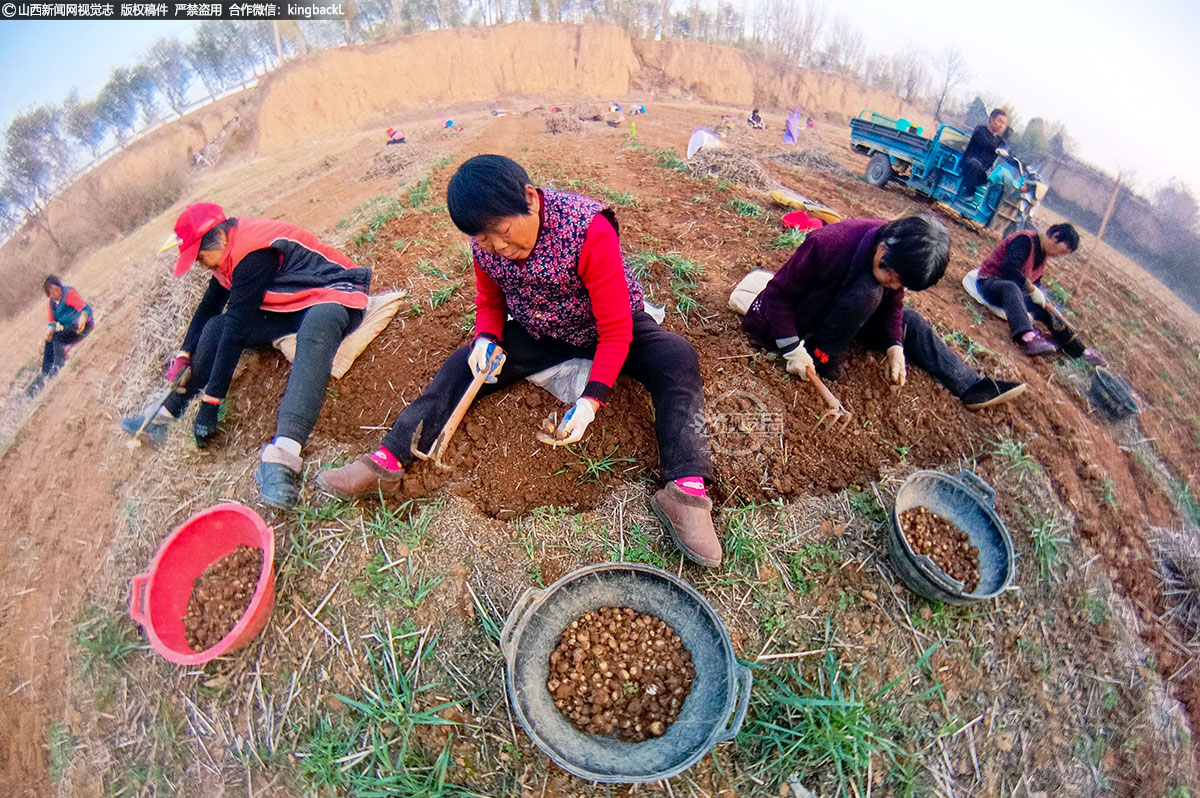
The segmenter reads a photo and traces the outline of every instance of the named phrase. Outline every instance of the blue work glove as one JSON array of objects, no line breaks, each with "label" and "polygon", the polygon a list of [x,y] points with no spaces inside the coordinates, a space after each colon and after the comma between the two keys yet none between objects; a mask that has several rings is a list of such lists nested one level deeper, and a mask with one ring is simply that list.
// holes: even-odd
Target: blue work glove
[{"label": "blue work glove", "polygon": [[218,418],[219,404],[214,404],[207,402],[202,402],[194,422],[194,431],[195,441],[198,448],[205,448],[215,438],[219,431]]},{"label": "blue work glove", "polygon": [[[484,337],[479,337],[474,341],[468,362],[468,366],[473,376],[488,372],[487,383],[495,383],[505,361],[506,356],[502,347],[494,341]],[[488,368],[489,363],[495,363],[489,373]]]}]

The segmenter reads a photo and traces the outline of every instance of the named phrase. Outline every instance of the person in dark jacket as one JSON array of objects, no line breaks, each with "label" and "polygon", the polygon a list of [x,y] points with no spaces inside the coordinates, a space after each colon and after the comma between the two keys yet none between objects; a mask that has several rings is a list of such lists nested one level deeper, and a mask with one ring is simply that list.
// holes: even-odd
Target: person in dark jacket
[{"label": "person in dark jacket", "polygon": [[[1047,309],[1048,300],[1039,285],[1049,259],[1074,252],[1079,246],[1079,233],[1068,222],[1051,226],[1041,235],[1035,231],[1020,231],[1004,239],[989,255],[979,269],[977,284],[980,294],[988,303],[1004,309],[1013,338],[1023,353],[1032,357],[1051,354],[1061,349],[1072,358],[1082,358],[1094,366],[1107,365],[1107,361],[1097,350],[1085,346],[1071,329]],[[1033,327],[1033,319],[1042,322],[1050,331],[1055,342],[1048,341]]]},{"label": "person in dark jacket", "polygon": [[[193,426],[197,446],[206,447],[218,433],[218,412],[244,348],[269,348],[277,338],[297,333],[295,358],[281,403],[274,440],[263,448],[255,476],[263,502],[284,509],[298,502],[298,484],[303,465],[301,450],[318,418],[335,354],[343,338],[363,320],[372,273],[303,229],[284,222],[246,217],[227,218],[221,206],[200,202],[185,209],[175,225],[175,240],[167,245],[181,248],[173,276],[180,277],[196,263],[212,275],[166,376],[171,381],[186,367],[192,369],[184,392],[171,395],[148,432],[152,439],[165,437],[165,424],[179,417],[194,396],[202,396]],[[143,415],[123,418],[123,428],[132,434],[141,426]]]},{"label": "person in dark jacket", "polygon": [[984,183],[995,159],[997,151],[1006,145],[1001,135],[1006,131],[1008,125],[1006,113],[998,107],[991,112],[988,123],[976,127],[964,153],[961,164],[961,180],[958,194],[960,198],[970,199],[980,184]]},{"label": "person in dark jacket", "polygon": [[804,241],[751,304],[742,321],[742,329],[756,346],[782,353],[788,372],[805,380],[809,365],[824,379],[837,380],[843,372],[843,359],[852,339],[886,351],[886,375],[891,384],[904,385],[909,361],[938,380],[970,409],[984,408],[1011,400],[1027,389],[1025,384],[981,377],[944,343],[920,314],[902,304],[905,290],[923,290],[939,281],[949,261],[949,235],[944,226],[927,214],[889,221],[867,218],[850,219],[810,232]]},{"label": "person in dark jacket", "polygon": [[533,186],[523,167],[500,155],[480,155],[463,162],[447,185],[447,206],[452,222],[471,239],[477,291],[474,341],[451,354],[424,393],[403,409],[377,449],[342,467],[321,472],[317,483],[343,497],[396,491],[414,460],[413,443],[427,453],[474,378],[488,375],[477,396],[492,394],[538,372],[576,357],[593,360],[588,381],[579,399],[564,409],[556,426],[548,418],[536,440],[556,447],[577,442],[608,401],[617,375],[625,373],[644,384],[652,399],[664,486],[652,498],[650,504],[681,551],[693,561],[712,567],[719,564],[723,553],[711,519],[712,503],[705,490],[714,477],[703,425],[703,395],[698,355],[686,339],[659,326],[644,310],[642,287],[622,256],[615,214],[595,199]]},{"label": "person in dark jacket", "polygon": [[30,393],[36,393],[44,384],[45,380],[56,375],[65,363],[67,348],[86,337],[94,328],[94,315],[92,309],[74,288],[63,284],[58,276],[50,275],[45,278],[43,287],[49,301],[49,318],[45,341],[41,371],[30,388]]}]

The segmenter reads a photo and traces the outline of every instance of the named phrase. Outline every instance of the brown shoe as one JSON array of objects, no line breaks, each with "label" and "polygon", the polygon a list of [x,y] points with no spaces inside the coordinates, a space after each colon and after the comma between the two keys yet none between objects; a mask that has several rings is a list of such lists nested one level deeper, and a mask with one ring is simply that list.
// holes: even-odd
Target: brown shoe
[{"label": "brown shoe", "polygon": [[712,522],[712,501],[707,497],[699,497],[686,493],[671,480],[651,498],[651,507],[662,522],[677,547],[690,559],[699,564],[711,567],[719,566],[722,558],[722,549]]},{"label": "brown shoe", "polygon": [[337,468],[320,471],[316,481],[321,488],[342,498],[351,498],[367,495],[374,495],[381,491],[385,494],[393,493],[400,488],[403,479],[404,469],[394,472],[382,468],[364,453],[347,465]]}]

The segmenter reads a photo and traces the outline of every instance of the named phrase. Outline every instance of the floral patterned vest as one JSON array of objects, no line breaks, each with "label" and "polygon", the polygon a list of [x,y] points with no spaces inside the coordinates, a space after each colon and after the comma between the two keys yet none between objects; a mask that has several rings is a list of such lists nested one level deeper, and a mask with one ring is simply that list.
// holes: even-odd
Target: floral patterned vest
[{"label": "floral patterned vest", "polygon": [[[546,336],[580,347],[595,346],[599,339],[590,297],[578,271],[580,257],[587,229],[597,214],[603,213],[617,230],[617,223],[612,211],[597,201],[586,197],[546,189],[539,192],[542,200],[541,226],[535,247],[526,261],[516,261],[485,252],[472,240],[473,255],[480,269],[497,283],[503,292],[509,314],[536,338]],[[640,284],[622,257],[631,311],[643,310],[643,293]]]}]

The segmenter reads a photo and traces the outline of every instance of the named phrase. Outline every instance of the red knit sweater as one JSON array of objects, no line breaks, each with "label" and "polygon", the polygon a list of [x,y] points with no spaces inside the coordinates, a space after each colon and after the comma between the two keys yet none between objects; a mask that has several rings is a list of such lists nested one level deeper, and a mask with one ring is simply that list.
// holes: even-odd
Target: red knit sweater
[{"label": "red knit sweater", "polygon": [[[578,272],[589,294],[597,324],[598,341],[589,380],[612,387],[626,359],[632,338],[632,312],[617,233],[610,222],[602,215],[597,215],[589,225],[580,254]],[[505,299],[500,287],[475,264],[475,273],[477,284],[475,336],[486,335],[500,342],[507,314]]]}]

